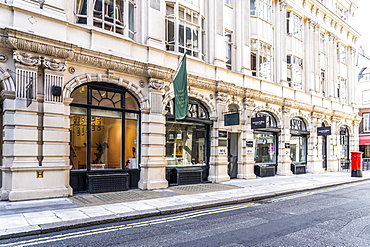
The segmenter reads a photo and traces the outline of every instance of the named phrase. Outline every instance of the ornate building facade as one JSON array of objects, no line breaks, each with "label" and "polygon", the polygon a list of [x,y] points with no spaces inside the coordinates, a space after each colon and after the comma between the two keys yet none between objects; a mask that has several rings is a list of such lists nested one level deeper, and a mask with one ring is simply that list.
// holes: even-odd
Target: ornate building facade
[{"label": "ornate building facade", "polygon": [[[0,0],[0,69],[2,126],[1,200],[16,200],[69,196],[79,192],[98,192],[122,190],[131,188],[150,189],[165,188],[172,184],[182,184],[225,181],[233,178],[250,179],[267,176],[339,171],[342,159],[348,159],[350,151],[357,151],[359,118],[355,102],[355,48],[359,33],[351,26],[357,6],[348,0],[252,0],[248,1],[228,0],[110,0],[106,1],[64,0]],[[187,56],[189,108],[188,116],[180,121],[174,118],[174,93],[171,81],[184,52]]]}]

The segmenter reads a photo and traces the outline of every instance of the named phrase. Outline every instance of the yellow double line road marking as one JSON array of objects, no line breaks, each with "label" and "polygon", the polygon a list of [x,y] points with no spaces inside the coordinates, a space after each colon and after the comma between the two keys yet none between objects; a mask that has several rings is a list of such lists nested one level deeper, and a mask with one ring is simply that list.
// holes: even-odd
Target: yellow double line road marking
[{"label": "yellow double line road marking", "polygon": [[[151,220],[115,226],[113,226],[83,231],[79,231],[71,233],[58,235],[49,237],[45,237],[29,240],[12,243],[4,244],[0,245],[1,246],[30,246],[54,242],[81,237],[100,234],[110,232],[118,231],[128,229],[143,227],[153,225],[194,218],[203,216],[208,215],[237,210],[256,206],[261,205],[261,203],[249,203],[245,204],[228,206],[220,208],[210,209],[194,212],[187,213],[180,215]],[[347,184],[314,191],[305,192],[297,194],[285,196],[265,201],[263,202],[271,203],[275,203],[311,195],[333,191],[353,186],[354,186],[358,183],[354,184]]]},{"label": "yellow double line road marking", "polygon": [[188,213],[181,215],[168,217],[164,218],[145,221],[116,226],[107,227],[90,230],[74,232],[72,233],[58,235],[50,237],[46,237],[30,240],[0,245],[1,246],[33,246],[33,245],[49,243],[69,239],[99,234],[110,232],[147,226],[166,223],[170,222],[199,217],[201,216],[214,214],[246,208],[255,206],[261,204],[255,203],[247,203],[249,204],[229,206],[221,208],[205,210],[198,212],[194,212]]}]

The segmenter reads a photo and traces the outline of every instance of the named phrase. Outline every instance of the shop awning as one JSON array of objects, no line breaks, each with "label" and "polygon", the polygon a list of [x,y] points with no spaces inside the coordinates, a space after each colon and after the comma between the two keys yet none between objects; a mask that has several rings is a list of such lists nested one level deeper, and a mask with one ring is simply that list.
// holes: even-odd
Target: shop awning
[{"label": "shop awning", "polygon": [[370,145],[370,136],[359,136],[359,145]]}]

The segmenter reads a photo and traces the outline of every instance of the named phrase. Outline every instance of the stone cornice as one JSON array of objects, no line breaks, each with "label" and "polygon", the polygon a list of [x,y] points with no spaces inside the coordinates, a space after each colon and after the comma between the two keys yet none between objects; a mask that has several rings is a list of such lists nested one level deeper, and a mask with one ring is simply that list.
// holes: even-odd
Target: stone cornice
[{"label": "stone cornice", "polygon": [[6,36],[2,37],[4,43],[9,44],[13,49],[36,53],[40,55],[44,55],[53,56],[62,59],[67,59],[73,56],[74,50],[72,47],[72,45],[64,42],[53,40],[27,33],[8,29],[6,29]]},{"label": "stone cornice", "polygon": [[[159,80],[164,82],[169,82],[175,73],[175,70],[155,64],[141,62],[130,59],[81,48],[69,43],[64,42],[37,36],[33,34],[7,29],[0,29],[0,46],[11,48],[16,50],[15,60],[22,64],[30,66],[39,66],[41,61],[44,60],[43,66],[51,70],[64,71],[66,66],[66,62],[83,64],[134,75],[154,80]],[[227,82],[220,80],[214,80],[209,78],[188,74],[188,85],[196,89],[201,89],[209,91],[212,93],[220,93],[238,97],[253,101],[258,101],[279,106],[285,106],[290,108],[332,116],[334,111],[323,107],[307,105],[305,103],[262,92],[254,89],[246,88]],[[328,33],[332,40],[336,40],[338,37],[332,33]],[[354,119],[354,116],[347,114],[346,119]],[[285,0],[279,3],[285,5]],[[343,116],[343,111],[338,115]],[[17,56],[22,53],[21,57]]]}]

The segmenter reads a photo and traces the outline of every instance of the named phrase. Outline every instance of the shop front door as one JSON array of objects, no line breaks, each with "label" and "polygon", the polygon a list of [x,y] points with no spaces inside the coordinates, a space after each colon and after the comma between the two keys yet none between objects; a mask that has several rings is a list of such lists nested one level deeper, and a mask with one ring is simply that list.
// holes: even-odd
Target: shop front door
[{"label": "shop front door", "polygon": [[238,134],[236,133],[228,133],[228,174],[230,177],[231,178],[237,178],[238,170]]},{"label": "shop front door", "polygon": [[324,169],[326,170],[327,168],[327,136],[322,136],[322,164]]}]

